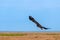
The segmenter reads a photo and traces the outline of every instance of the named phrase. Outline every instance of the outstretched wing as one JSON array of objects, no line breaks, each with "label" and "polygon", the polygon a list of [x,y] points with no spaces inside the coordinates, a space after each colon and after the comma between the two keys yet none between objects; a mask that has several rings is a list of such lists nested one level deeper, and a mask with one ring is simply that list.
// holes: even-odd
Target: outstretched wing
[{"label": "outstretched wing", "polygon": [[40,25],[32,16],[29,16],[29,20],[30,20],[36,24],[37,26],[38,27],[42,29],[48,29],[50,28],[46,28],[42,26],[41,27],[41,23]]},{"label": "outstretched wing", "polygon": [[31,16],[29,16],[29,19],[36,24],[38,24],[38,22]]}]

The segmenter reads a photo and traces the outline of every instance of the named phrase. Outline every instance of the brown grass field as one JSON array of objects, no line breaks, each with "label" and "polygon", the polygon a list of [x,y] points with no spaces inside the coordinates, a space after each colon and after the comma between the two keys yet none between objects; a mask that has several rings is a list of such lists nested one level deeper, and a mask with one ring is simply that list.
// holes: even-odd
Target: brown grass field
[{"label": "brown grass field", "polygon": [[24,32],[26,33],[22,32],[23,33],[19,32],[15,33],[3,32],[2,34],[0,31],[0,40],[60,40],[60,33],[58,33],[54,32],[56,33],[52,32],[54,33],[50,32]]}]

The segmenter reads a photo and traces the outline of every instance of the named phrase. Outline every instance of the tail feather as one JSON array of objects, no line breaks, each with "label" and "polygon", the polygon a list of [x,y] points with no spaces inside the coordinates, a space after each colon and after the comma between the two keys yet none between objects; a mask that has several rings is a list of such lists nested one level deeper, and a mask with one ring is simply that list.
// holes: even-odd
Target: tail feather
[{"label": "tail feather", "polygon": [[50,29],[51,28],[42,27],[42,28],[48,30],[46,29]]}]

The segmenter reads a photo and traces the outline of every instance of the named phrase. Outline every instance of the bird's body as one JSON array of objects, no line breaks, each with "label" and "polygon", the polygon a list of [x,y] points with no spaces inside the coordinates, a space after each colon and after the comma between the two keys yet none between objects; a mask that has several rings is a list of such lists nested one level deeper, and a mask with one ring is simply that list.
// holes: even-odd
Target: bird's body
[{"label": "bird's body", "polygon": [[49,29],[42,26],[41,27],[41,23],[40,25],[32,16],[29,16],[29,20],[30,20],[36,24],[37,26],[38,27],[42,29],[40,30],[45,29]]}]

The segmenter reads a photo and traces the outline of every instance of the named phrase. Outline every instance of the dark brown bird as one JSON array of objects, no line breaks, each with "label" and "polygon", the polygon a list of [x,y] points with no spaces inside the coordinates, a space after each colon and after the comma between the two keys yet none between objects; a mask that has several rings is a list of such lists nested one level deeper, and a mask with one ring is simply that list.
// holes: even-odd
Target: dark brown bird
[{"label": "dark brown bird", "polygon": [[31,16],[29,16],[29,20],[30,20],[36,24],[37,26],[38,27],[42,29],[40,30],[44,29],[48,29],[50,28],[46,28],[44,27],[40,24]]}]

